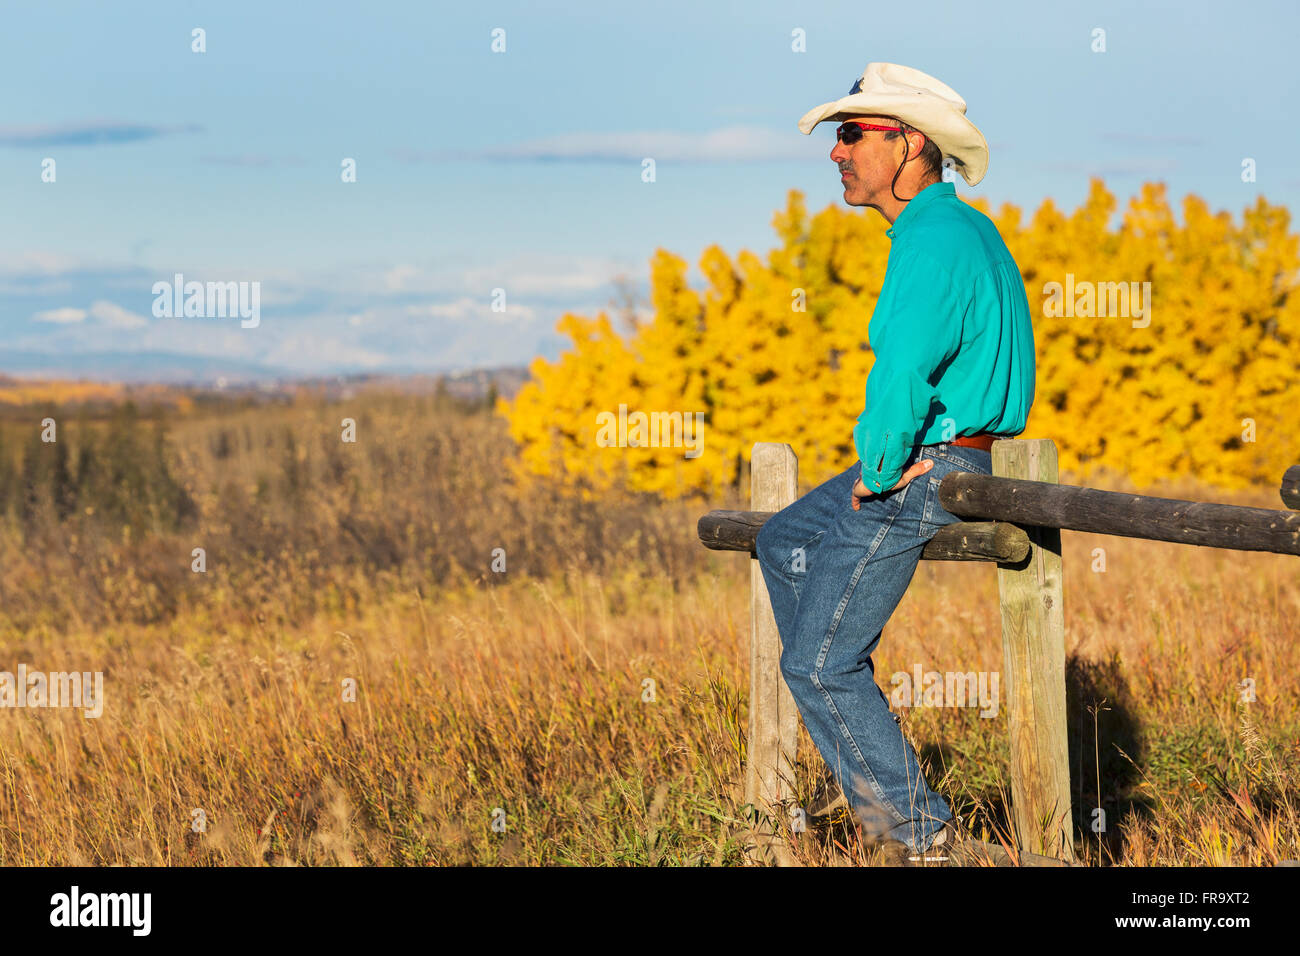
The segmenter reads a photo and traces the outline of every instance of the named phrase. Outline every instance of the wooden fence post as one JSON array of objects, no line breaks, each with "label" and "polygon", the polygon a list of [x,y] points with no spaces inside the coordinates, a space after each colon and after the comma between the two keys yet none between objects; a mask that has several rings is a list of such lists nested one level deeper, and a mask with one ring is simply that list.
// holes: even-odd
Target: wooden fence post
[{"label": "wooden fence post", "polygon": [[[1065,659],[1061,544],[1060,530],[1026,525],[1031,550],[1025,562],[998,565],[1005,673],[1003,677],[1010,730],[1010,763],[1013,821],[1020,849],[1069,861],[1075,861],[1071,809],[1066,712]],[[991,449],[994,476],[1059,483],[1057,449],[1051,440],[1014,440],[996,440]]]},{"label": "wooden fence post", "polygon": [[[795,703],[780,671],[781,643],[765,581],[757,558],[751,560],[751,618],[750,681],[745,800],[760,813],[775,817],[784,812],[784,801],[792,799],[799,716]],[[751,458],[751,509],[776,512],[794,502],[798,495],[797,457],[789,444],[759,442],[753,446]],[[760,819],[753,832],[755,856],[761,861],[790,866],[794,861],[778,830]]]}]

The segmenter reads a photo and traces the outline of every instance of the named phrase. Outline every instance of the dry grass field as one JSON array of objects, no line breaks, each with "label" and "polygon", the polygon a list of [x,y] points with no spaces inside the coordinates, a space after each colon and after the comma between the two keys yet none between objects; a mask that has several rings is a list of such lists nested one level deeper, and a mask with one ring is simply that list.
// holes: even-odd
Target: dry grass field
[{"label": "dry grass field", "polygon": [[[699,513],[738,502],[660,503],[632,496],[587,502],[509,478],[510,441],[492,413],[439,398],[363,392],[343,402],[305,394],[293,402],[208,401],[150,407],[5,405],[0,418],[0,668],[103,671],[106,706],[97,720],[70,709],[0,709],[0,864],[320,865],[429,864],[741,865],[748,623],[747,558],[704,551],[694,537]],[[1080,856],[1092,865],[1265,865],[1300,857],[1300,562],[1289,556],[1238,553],[1065,532],[1064,554],[1072,776]],[[990,566],[923,562],[876,655],[877,679],[902,670],[1001,670],[996,578]],[[1005,715],[983,720],[974,709],[908,709],[903,721],[939,790],[990,840],[1008,831]],[[878,863],[843,817],[795,836],[799,858],[817,866]],[[1233,495],[1178,482],[1150,493],[1280,508],[1275,487]],[[799,792],[805,806],[823,790],[827,773],[805,734],[801,742]],[[58,448],[31,440],[47,413],[59,421]],[[342,418],[356,420],[356,443],[340,441]],[[1106,831],[1092,832],[1092,807],[1106,811]],[[192,571],[194,548],[205,549],[206,572]],[[1256,700],[1243,703],[1239,682],[1250,677]],[[1095,547],[1106,549],[1106,571],[1093,571]],[[494,550],[503,548],[506,571],[493,571]]]}]

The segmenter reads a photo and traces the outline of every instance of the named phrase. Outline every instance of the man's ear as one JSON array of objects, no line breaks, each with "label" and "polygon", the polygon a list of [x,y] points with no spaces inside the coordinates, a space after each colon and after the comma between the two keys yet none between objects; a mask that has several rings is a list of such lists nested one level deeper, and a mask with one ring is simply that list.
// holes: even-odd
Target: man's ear
[{"label": "man's ear", "polygon": [[918,131],[906,134],[906,138],[909,150],[908,157],[909,160],[915,159],[919,157],[929,139],[924,134]]}]

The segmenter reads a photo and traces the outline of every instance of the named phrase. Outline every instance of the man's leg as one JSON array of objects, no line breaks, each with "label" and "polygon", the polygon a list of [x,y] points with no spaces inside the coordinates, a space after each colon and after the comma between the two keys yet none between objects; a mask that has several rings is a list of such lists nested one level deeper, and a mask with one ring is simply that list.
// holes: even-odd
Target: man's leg
[{"label": "man's leg", "polygon": [[848,510],[851,490],[861,468],[860,464],[848,469],[797,500],[764,523],[756,540],[755,552],[765,579],[782,642],[792,631],[796,608],[819,542],[843,510]]},{"label": "man's leg", "polygon": [[912,579],[924,545],[934,531],[924,534],[921,523],[928,487],[925,475],[898,491],[867,499],[856,513],[850,506],[851,487],[861,467],[859,463],[773,517],[764,527],[756,547],[783,640],[782,669],[810,734],[865,826],[877,837],[897,839],[914,849],[923,848],[951,814],[948,804],[924,781],[914,749],[907,743],[875,679],[871,657],[886,623]]}]

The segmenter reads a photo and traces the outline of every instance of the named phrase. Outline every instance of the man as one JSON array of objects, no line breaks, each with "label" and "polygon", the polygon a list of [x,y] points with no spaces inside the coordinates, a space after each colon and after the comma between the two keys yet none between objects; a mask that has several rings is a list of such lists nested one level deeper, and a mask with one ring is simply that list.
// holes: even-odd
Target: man
[{"label": "man", "polygon": [[798,123],[805,135],[823,121],[841,123],[830,157],[840,169],[846,204],[872,207],[889,222],[892,244],[882,288],[867,330],[876,361],[867,379],[865,408],[852,433],[859,462],[769,519],[755,544],[783,643],[781,668],[813,739],[866,831],[879,841],[891,863],[941,859],[962,835],[945,800],[929,787],[875,677],[871,654],[914,574],[924,546],[941,527],[960,520],[942,508],[936,491],[943,476],[956,470],[991,475],[991,443],[1023,432],[1034,394],[1035,356],[1029,308],[1019,269],[990,219],[957,198],[952,182],[943,181],[943,166],[950,162],[972,187],[982,179],[988,162],[987,142],[965,115],[966,103],[950,87],[920,71],[890,63],[871,63],[846,97],[811,110]]}]

